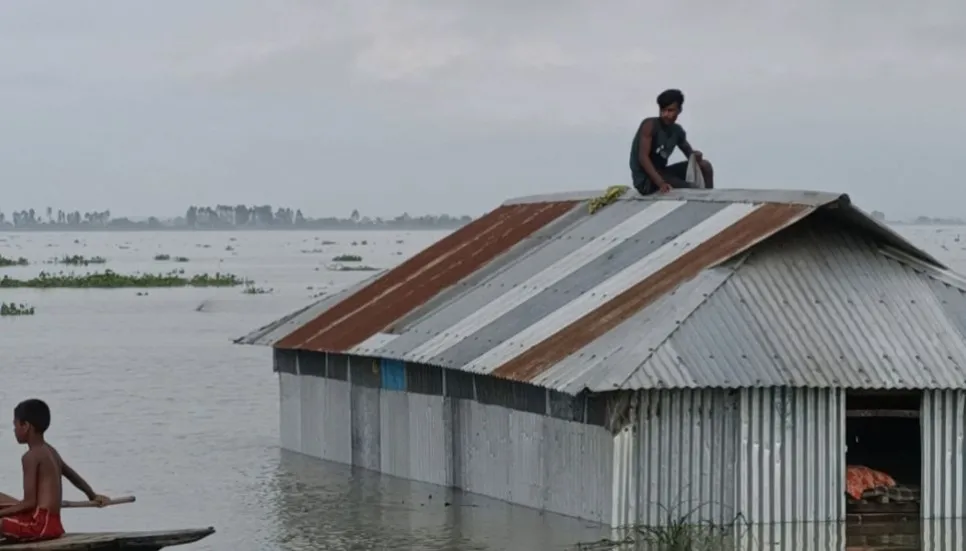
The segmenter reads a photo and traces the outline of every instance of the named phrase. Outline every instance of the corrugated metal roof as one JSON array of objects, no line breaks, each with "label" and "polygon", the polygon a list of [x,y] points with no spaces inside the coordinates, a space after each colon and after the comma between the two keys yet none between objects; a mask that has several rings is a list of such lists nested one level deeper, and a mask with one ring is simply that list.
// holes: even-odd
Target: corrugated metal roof
[{"label": "corrugated metal roof", "polygon": [[326,296],[309,305],[235,340],[235,344],[261,345],[271,346],[286,336],[315,318],[349,295],[365,287],[379,277],[379,272]]},{"label": "corrugated metal roof", "polygon": [[[624,371],[631,364],[637,365],[624,382],[615,378],[597,383],[598,390],[607,388],[796,386],[862,388],[966,388],[966,336],[961,315],[966,309],[966,297],[961,289],[949,289],[947,295],[937,294],[937,282],[882,254],[866,238],[808,225],[761,247],[715,292],[653,351],[637,347],[609,358],[612,372]],[[607,347],[606,340],[592,346]]]},{"label": "corrugated metal roof", "polygon": [[[297,316],[305,325],[276,341],[274,346],[392,358],[494,375],[574,393],[584,389],[773,385],[886,387],[907,384],[966,385],[950,365],[960,365],[959,350],[966,347],[954,321],[931,288],[941,273],[957,281],[945,266],[852,206],[847,196],[802,192],[687,190],[646,198],[631,194],[590,216],[586,209],[587,194],[526,198],[508,203],[333,304]],[[755,246],[818,211],[806,226],[833,225],[820,238],[838,243],[856,229],[865,237],[840,253],[839,262],[852,268],[833,277],[821,272],[825,264],[799,266],[787,273],[770,267],[792,249]],[[892,267],[893,279],[880,274],[877,285],[890,285],[889,296],[918,300],[907,314],[921,340],[889,334],[899,326],[852,327],[835,301],[843,298],[867,301],[881,292],[858,267],[863,254]],[[805,301],[812,286],[796,285],[795,275],[827,278],[836,293],[798,314],[787,307],[783,325],[759,327],[784,302]],[[903,373],[865,366],[847,375],[830,376],[839,368],[855,370],[882,341],[894,347],[888,355]],[[919,356],[934,365],[943,350],[949,359],[931,376],[909,377],[910,366],[894,359]],[[777,303],[762,303],[759,310],[749,310],[746,294],[772,289]],[[700,334],[704,340],[681,353],[679,340],[695,338],[686,329],[712,319]],[[938,349],[927,352],[923,344],[943,325],[947,334]],[[753,348],[766,337],[783,343],[784,349],[767,353]],[[827,363],[827,351],[831,342],[839,342],[840,366]],[[814,240],[798,242],[808,255],[819,255]],[[258,342],[269,340],[295,324],[290,322]],[[824,369],[816,372],[809,362],[822,356]],[[887,246],[905,265],[877,251]],[[824,328],[804,331],[820,319]],[[699,360],[704,353],[719,361]],[[835,336],[825,334],[842,324]],[[746,265],[741,261],[755,247]],[[869,308],[868,316],[884,313]]]},{"label": "corrugated metal roof", "polygon": [[421,306],[435,296],[478,270],[526,237],[565,214],[577,205],[573,201],[503,206],[450,234],[344,299],[276,343],[276,347],[314,350],[343,351],[361,343]]}]

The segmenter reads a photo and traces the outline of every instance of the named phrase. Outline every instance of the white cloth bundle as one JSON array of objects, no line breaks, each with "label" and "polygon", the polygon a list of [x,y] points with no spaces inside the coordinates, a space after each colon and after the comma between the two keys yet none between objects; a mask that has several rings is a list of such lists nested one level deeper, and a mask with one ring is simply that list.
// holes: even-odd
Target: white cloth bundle
[{"label": "white cloth bundle", "polygon": [[689,157],[686,173],[686,181],[690,186],[691,188],[700,189],[705,189],[706,186],[699,162],[694,154]]}]

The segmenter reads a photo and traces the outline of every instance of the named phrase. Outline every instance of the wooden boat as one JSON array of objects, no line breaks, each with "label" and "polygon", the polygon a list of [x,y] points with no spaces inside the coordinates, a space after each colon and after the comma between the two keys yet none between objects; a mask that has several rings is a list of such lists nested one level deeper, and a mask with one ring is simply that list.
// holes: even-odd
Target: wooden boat
[{"label": "wooden boat", "polygon": [[216,529],[210,528],[151,532],[73,533],[54,540],[20,543],[0,543],[0,550],[7,551],[157,551],[167,547],[187,544],[201,540],[214,533]]}]

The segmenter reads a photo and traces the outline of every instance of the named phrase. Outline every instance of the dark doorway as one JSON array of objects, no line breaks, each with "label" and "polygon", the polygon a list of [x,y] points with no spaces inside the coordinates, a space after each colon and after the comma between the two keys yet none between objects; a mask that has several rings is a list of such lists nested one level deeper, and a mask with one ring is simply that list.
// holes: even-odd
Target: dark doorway
[{"label": "dark doorway", "polygon": [[[921,469],[921,428],[920,424],[921,392],[864,391],[846,393],[846,460],[851,492],[847,497],[847,512],[851,517],[855,514],[891,514],[901,517],[918,517],[920,499]],[[858,480],[867,480],[867,476],[874,477],[876,487],[866,489],[857,500],[855,494]],[[891,483],[880,483],[883,479]]]}]

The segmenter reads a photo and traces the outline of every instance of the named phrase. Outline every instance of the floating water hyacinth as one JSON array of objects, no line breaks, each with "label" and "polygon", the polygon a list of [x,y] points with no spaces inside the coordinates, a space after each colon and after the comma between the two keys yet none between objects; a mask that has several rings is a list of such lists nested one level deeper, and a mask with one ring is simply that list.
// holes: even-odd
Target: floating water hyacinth
[{"label": "floating water hyacinth", "polygon": [[3,276],[0,280],[0,288],[95,288],[99,289],[122,288],[201,287],[227,287],[243,285],[247,281],[234,275],[221,273],[186,276],[182,270],[174,271],[164,274],[144,274],[126,275],[108,271],[86,274],[53,274],[42,272],[36,277],[24,280]]},{"label": "floating water hyacinth", "polygon": [[332,258],[333,262],[358,262],[362,261],[362,257],[358,255],[347,254],[343,254]]},{"label": "floating water hyacinth", "polygon": [[35,311],[34,307],[23,304],[9,303],[0,303],[0,316],[8,317],[13,316],[21,316],[34,315]]},{"label": "floating water hyacinth", "polygon": [[104,264],[107,262],[106,258],[97,256],[89,258],[79,255],[66,256],[51,261],[54,263],[67,265],[86,266],[93,264]]},{"label": "floating water hyacinth", "polygon": [[326,268],[330,271],[353,272],[364,272],[379,271],[379,268],[374,267],[366,265],[349,265],[334,263],[336,264],[331,264]]},{"label": "floating water hyacinth", "polygon": [[16,258],[10,258],[0,255],[0,267],[22,266],[26,266],[29,264],[27,259],[22,257]]}]

